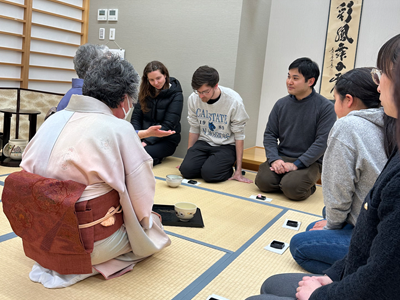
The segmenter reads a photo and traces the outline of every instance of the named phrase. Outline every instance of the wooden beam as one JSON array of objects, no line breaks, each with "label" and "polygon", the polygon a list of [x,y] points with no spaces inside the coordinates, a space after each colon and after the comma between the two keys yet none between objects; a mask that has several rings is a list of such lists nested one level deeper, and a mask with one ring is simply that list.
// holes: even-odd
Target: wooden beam
[{"label": "wooden beam", "polygon": [[81,45],[87,43],[88,39],[88,30],[89,16],[90,0],[83,0],[82,6],[83,4],[82,18],[83,24],[82,22],[81,31],[82,35],[81,40]]},{"label": "wooden beam", "polygon": [[21,63],[17,64],[19,63],[12,63],[4,62],[0,62],[0,65],[6,65],[18,67],[20,67],[23,65]]},{"label": "wooden beam", "polygon": [[1,20],[2,19],[5,19],[14,21],[22,23],[25,23],[25,20],[15,18],[11,17],[5,16],[0,15]]},{"label": "wooden beam", "polygon": [[21,82],[22,80],[22,78],[6,78],[0,77],[0,80],[5,81],[17,81]]},{"label": "wooden beam", "polygon": [[49,1],[63,5],[71,7],[77,9],[83,10],[83,8],[79,6],[78,6],[68,3],[56,0],[47,0]]},{"label": "wooden beam", "polygon": [[67,83],[71,84],[72,81],[63,81],[55,80],[39,79],[29,79],[29,81],[36,82],[46,82],[61,83]]},{"label": "wooden beam", "polygon": [[[36,51],[32,51],[29,53],[33,54],[46,55],[59,57],[68,58],[72,58],[73,60],[74,56],[63,55],[61,54],[48,53]],[[0,48],[1,50],[1,46]]]},{"label": "wooden beam", "polygon": [[48,42],[60,44],[71,46],[80,46],[77,44],[75,44],[63,42],[54,40],[44,39],[43,38],[31,37],[32,40],[35,40]]},{"label": "wooden beam", "polygon": [[31,68],[39,68],[50,69],[57,70],[70,71],[75,72],[75,69],[64,68],[56,67],[44,66],[34,65],[30,65]]},{"label": "wooden beam", "polygon": [[58,30],[71,33],[79,35],[82,35],[82,33],[77,31],[70,30],[57,27],[41,24],[33,22],[32,21],[32,25],[41,27],[51,29]]},{"label": "wooden beam", "polygon": [[24,52],[24,50],[22,49],[13,48],[5,47],[0,47],[1,50],[15,51],[18,52]]},{"label": "wooden beam", "polygon": [[23,27],[23,34],[25,37],[23,38],[22,45],[23,53],[22,51],[21,62],[22,65],[21,70],[21,75],[22,81],[20,85],[21,88],[28,88],[29,68],[30,53],[31,35],[32,8],[32,0],[25,0],[25,4],[26,6],[24,10],[24,20],[26,21]]},{"label": "wooden beam", "polygon": [[19,34],[10,32],[0,31],[0,34],[9,35],[20,37],[26,37],[22,34]]},{"label": "wooden beam", "polygon": [[0,0],[1,3],[3,3],[11,5],[25,8],[27,6],[22,4],[21,4],[10,1],[4,0]]},{"label": "wooden beam", "polygon": [[35,12],[36,12],[57,17],[60,18],[66,19],[78,22],[83,23],[83,21],[78,19],[62,15],[53,13],[51,12],[41,10],[33,8],[32,11]]}]

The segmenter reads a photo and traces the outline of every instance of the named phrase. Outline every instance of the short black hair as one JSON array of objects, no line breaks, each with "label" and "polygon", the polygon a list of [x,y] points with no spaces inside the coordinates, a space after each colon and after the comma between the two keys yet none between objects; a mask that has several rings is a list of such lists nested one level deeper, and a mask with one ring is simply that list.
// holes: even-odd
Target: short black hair
[{"label": "short black hair", "polygon": [[128,61],[119,59],[120,56],[112,55],[110,56],[104,56],[94,60],[86,74],[82,90],[83,95],[92,97],[101,101],[111,108],[117,108],[120,103],[124,100],[125,93],[133,99],[137,94],[140,78],[132,65]]},{"label": "short black hair", "polygon": [[194,73],[192,79],[191,85],[194,90],[198,90],[200,88],[205,84],[211,87],[215,87],[217,83],[218,85],[219,79],[219,75],[216,69],[213,68],[206,65],[198,68]]},{"label": "short black hair", "polygon": [[310,87],[314,87],[319,77],[320,73],[318,65],[313,61],[310,58],[304,57],[297,59],[291,63],[288,69],[289,70],[297,68],[299,72],[299,73],[303,75],[305,79],[305,81],[307,81],[312,78],[316,78],[312,86]]}]

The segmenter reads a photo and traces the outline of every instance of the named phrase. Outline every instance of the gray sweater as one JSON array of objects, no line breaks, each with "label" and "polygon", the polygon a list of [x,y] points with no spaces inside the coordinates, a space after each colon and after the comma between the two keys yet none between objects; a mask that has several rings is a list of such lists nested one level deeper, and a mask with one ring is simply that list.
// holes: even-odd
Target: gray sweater
[{"label": "gray sweater", "polygon": [[338,120],[334,125],[329,135],[327,148],[324,157],[324,162],[322,172],[322,178],[324,201],[326,208],[326,216],[327,222],[326,229],[338,229],[342,227],[345,222],[355,225],[363,201],[365,197],[374,184],[377,178],[387,161],[387,157],[384,148],[384,135],[383,108],[355,110],[346,116]]},{"label": "gray sweater", "polygon": [[264,135],[264,145],[269,163],[282,158],[279,156],[286,156],[299,159],[307,168],[316,161],[322,162],[322,157],[326,148],[328,134],[336,120],[336,115],[334,109],[334,105],[328,100],[313,90],[309,96],[301,100],[297,100],[294,96],[289,95],[277,101],[270,114],[266,129]]}]

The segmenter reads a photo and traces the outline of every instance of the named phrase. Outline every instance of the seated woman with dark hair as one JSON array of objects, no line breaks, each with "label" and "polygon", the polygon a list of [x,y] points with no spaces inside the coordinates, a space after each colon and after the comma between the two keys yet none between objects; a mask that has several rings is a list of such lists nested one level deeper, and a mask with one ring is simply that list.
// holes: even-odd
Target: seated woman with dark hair
[{"label": "seated woman with dark hair", "polygon": [[170,244],[170,240],[163,230],[159,218],[152,213],[153,200],[155,191],[155,181],[152,169],[152,159],[143,148],[132,126],[123,119],[132,105],[132,98],[137,89],[137,73],[129,62],[112,56],[96,59],[86,74],[81,96],[73,95],[67,107],[44,122],[25,150],[21,164],[23,171],[11,174],[6,180],[2,199],[3,207],[15,233],[22,238],[26,255],[36,261],[29,276],[32,281],[41,283],[48,288],[66,287],[90,276],[100,273],[109,278],[121,275],[132,269],[135,263],[159,251]]},{"label": "seated woman with dark hair", "polygon": [[357,68],[347,72],[338,79],[334,88],[335,106],[335,111],[339,119],[334,125],[330,131],[324,156],[322,175],[322,184],[326,215],[324,220],[312,223],[308,226],[306,231],[295,235],[290,242],[290,250],[297,263],[309,272],[321,274],[335,262],[346,255],[354,226],[358,217],[363,200],[373,186],[393,149],[394,119],[385,115],[379,99],[379,94],[370,74],[372,68]]},{"label": "seated woman with dark hair", "polygon": [[180,122],[183,105],[183,99],[182,90],[179,81],[173,77],[169,77],[169,73],[166,67],[160,62],[156,61],[152,61],[145,66],[139,92],[139,101],[136,105],[132,115],[131,122],[136,130],[145,130],[154,125],[161,126],[160,130],[172,133],[170,136],[161,137],[155,136],[151,137],[147,136],[140,136],[147,152],[148,152],[153,159],[153,165],[161,163],[162,159],[173,154],[181,139],[180,133],[181,131],[181,126]]}]

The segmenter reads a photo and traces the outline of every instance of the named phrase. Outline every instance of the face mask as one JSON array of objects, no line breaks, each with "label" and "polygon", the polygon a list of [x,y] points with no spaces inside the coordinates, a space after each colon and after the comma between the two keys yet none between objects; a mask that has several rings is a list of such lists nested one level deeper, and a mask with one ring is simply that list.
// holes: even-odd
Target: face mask
[{"label": "face mask", "polygon": [[133,107],[130,107],[127,113],[124,108],[122,108],[125,115],[124,119],[128,121],[129,123],[130,121],[128,118],[128,117],[130,114],[130,113],[133,109]]}]

